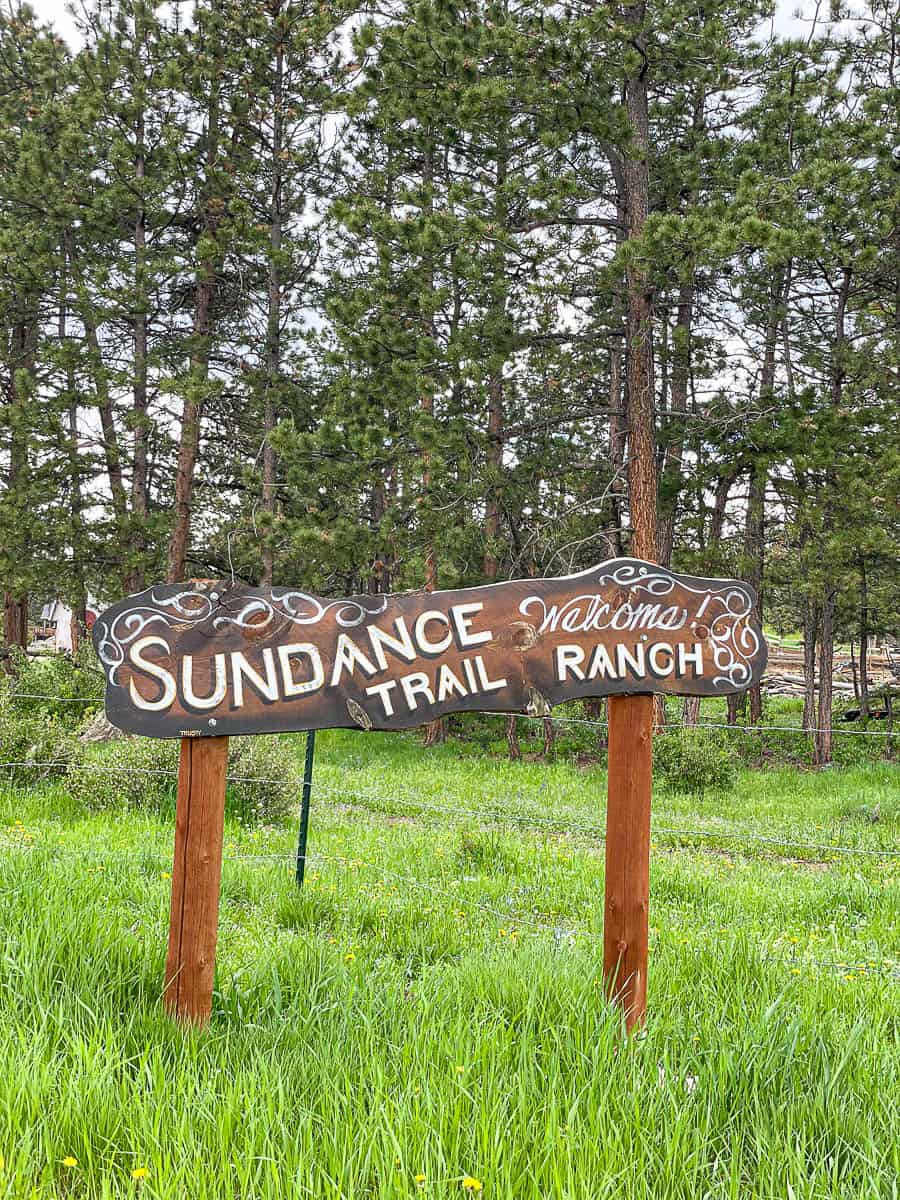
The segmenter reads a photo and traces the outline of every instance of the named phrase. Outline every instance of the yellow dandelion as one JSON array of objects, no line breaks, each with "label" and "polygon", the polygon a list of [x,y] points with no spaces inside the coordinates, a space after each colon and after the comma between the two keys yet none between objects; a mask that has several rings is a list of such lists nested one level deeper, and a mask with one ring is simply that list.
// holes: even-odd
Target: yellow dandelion
[{"label": "yellow dandelion", "polygon": [[462,1187],[469,1192],[477,1194],[481,1192],[483,1188],[481,1181],[476,1178],[469,1175],[465,1175],[462,1180]]},{"label": "yellow dandelion", "polygon": [[78,1166],[78,1160],[73,1156],[69,1155],[62,1159],[62,1164],[67,1167],[72,1168]]},{"label": "yellow dandelion", "polygon": [[465,1067],[462,1065],[456,1065],[456,1073],[462,1075],[465,1071]]},{"label": "yellow dandelion", "polygon": [[149,1173],[148,1168],[142,1166],[134,1168],[131,1172],[131,1176],[133,1180],[139,1181],[147,1178]]},{"label": "yellow dandelion", "polygon": [[414,1180],[417,1185],[421,1186],[425,1183],[426,1179],[425,1174],[420,1172],[414,1176]]},{"label": "yellow dandelion", "polygon": [[344,955],[344,961],[349,964],[354,962],[356,955],[351,951]]}]

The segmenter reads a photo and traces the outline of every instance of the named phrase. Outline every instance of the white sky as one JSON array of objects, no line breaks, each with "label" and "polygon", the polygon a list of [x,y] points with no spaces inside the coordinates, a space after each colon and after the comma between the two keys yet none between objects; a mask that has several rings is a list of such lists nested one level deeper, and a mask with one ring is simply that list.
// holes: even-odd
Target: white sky
[{"label": "white sky", "polygon": [[[799,34],[808,32],[808,22],[819,9],[821,15],[827,16],[828,7],[819,0],[777,0],[777,8],[775,20],[775,28],[779,34]],[[76,38],[74,21],[68,11],[71,0],[29,0],[30,5],[43,20],[51,22],[60,34],[71,44]]]}]

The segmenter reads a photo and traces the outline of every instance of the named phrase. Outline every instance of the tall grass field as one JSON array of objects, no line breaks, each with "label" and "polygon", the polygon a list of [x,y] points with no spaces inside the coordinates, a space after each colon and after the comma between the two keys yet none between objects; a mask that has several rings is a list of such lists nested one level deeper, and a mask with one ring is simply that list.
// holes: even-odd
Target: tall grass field
[{"label": "tall grass field", "polygon": [[[602,759],[506,762],[488,746],[421,748],[417,737],[335,732],[318,736],[307,874],[301,891],[293,877],[298,808],[261,823],[228,809],[214,1018],[205,1033],[178,1028],[163,1016],[160,1000],[166,946],[173,828],[171,809],[128,803],[114,771],[96,774],[100,808],[65,776],[40,782],[16,775],[0,786],[0,1196],[162,1199],[185,1200],[480,1198],[491,1200],[896,1200],[900,1193],[900,772],[877,757],[818,773],[789,766],[742,771],[723,786],[685,794],[660,777],[654,795],[649,1016],[644,1034],[627,1041],[601,987],[605,780]],[[300,766],[305,738],[281,739]],[[117,752],[107,745],[92,752],[97,767]]]}]

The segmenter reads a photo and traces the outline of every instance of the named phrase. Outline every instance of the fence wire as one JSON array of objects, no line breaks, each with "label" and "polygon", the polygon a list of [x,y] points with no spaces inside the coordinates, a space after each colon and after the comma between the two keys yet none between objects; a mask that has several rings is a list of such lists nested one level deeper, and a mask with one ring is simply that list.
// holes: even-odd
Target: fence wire
[{"label": "fence wire", "polygon": [[[419,811],[483,820],[488,822],[517,824],[546,829],[549,833],[586,835],[601,841],[605,839],[605,826],[573,821],[562,822],[535,814],[521,814],[502,809],[482,809],[430,804],[415,793],[385,793],[368,791],[350,786],[334,787],[312,781],[310,785],[314,797],[341,802],[368,801],[391,805],[415,806]],[[823,842],[811,842],[796,838],[755,834],[746,830],[694,829],[653,824],[650,836],[669,836],[708,840],[725,840],[805,850],[828,854],[853,854],[882,859],[900,857],[900,850],[876,849]],[[77,764],[77,768],[103,773],[145,777],[149,775],[177,780],[178,770],[133,768],[84,762]],[[71,766],[67,760],[36,761],[22,760],[0,762],[0,769],[43,769]],[[268,786],[283,786],[284,778],[235,775],[227,774],[226,781]],[[374,807],[370,802],[357,805],[371,811],[385,811]]]}]

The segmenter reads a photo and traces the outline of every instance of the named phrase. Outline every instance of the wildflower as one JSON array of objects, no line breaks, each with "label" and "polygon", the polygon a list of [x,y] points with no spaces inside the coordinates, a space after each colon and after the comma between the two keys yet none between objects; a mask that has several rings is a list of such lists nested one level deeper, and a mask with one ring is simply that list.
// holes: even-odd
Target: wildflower
[{"label": "wildflower", "polygon": [[131,1172],[132,1179],[138,1181],[147,1178],[149,1172],[146,1167],[141,1166],[134,1168]]},{"label": "wildflower", "polygon": [[354,962],[356,955],[351,951],[344,955],[344,961],[349,964]]},{"label": "wildflower", "polygon": [[456,1073],[460,1075],[465,1072],[465,1067],[462,1065],[456,1065]]},{"label": "wildflower", "polygon": [[416,1184],[420,1186],[424,1185],[426,1178],[425,1174],[420,1172],[414,1176],[414,1180]]},{"label": "wildflower", "polygon": [[67,1167],[72,1168],[78,1166],[78,1160],[73,1156],[69,1155],[62,1159],[62,1164]]},{"label": "wildflower", "polygon": [[478,1193],[482,1191],[483,1185],[478,1179],[469,1175],[465,1175],[462,1180],[462,1187],[466,1190],[472,1193]]}]

